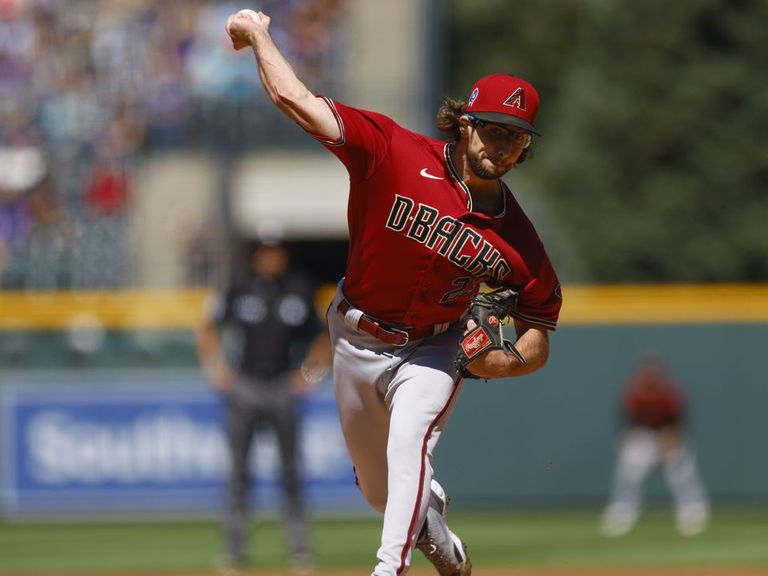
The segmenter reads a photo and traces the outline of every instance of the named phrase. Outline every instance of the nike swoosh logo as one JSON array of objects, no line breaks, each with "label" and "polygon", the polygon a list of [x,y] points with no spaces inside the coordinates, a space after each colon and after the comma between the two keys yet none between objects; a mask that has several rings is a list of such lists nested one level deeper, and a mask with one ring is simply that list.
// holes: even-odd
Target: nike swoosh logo
[{"label": "nike swoosh logo", "polygon": [[432,175],[427,172],[427,168],[423,168],[420,172],[420,175],[425,178],[439,180],[443,180],[443,178],[441,177]]}]

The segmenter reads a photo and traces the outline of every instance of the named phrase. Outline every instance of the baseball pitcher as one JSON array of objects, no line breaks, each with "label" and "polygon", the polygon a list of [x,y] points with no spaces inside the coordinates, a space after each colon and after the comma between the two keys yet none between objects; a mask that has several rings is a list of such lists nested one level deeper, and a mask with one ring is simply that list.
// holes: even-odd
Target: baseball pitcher
[{"label": "baseball pitcher", "polygon": [[[382,537],[373,574],[379,576],[403,575],[410,566],[414,546],[423,552],[442,576],[467,576],[472,572],[466,544],[446,526],[447,494],[433,477],[432,456],[467,377],[485,379],[525,375],[543,367],[549,355],[549,332],[555,328],[561,304],[559,283],[536,231],[501,177],[531,156],[539,99],[536,90],[526,80],[500,73],[479,79],[467,101],[445,99],[437,117],[437,128],[448,137],[446,142],[411,132],[382,114],[350,107],[327,96],[316,96],[302,83],[270,37],[270,16],[244,9],[228,18],[226,29],[236,49],[252,48],[263,86],[274,105],[338,158],[348,170],[350,182],[348,214],[350,241],[346,271],[327,313],[333,352],[333,374],[340,422],[362,495],[372,507],[383,513]],[[515,342],[503,340],[502,323],[510,317],[516,333]]]}]

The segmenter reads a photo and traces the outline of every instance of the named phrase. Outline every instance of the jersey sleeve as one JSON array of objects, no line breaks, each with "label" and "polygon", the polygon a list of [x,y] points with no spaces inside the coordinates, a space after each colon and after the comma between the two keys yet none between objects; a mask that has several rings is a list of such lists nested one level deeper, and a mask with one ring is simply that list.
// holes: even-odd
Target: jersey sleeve
[{"label": "jersey sleeve", "polygon": [[373,174],[389,152],[392,133],[395,125],[394,121],[384,115],[347,106],[325,97],[317,96],[324,99],[333,112],[339,126],[341,137],[337,140],[329,140],[311,134],[338,158],[346,167],[352,183],[364,181]]},{"label": "jersey sleeve", "polygon": [[512,315],[523,321],[540,325],[551,330],[556,330],[558,318],[562,303],[561,286],[549,261],[545,256],[537,275],[529,281],[527,285],[519,292],[517,309]]},{"label": "jersey sleeve", "polygon": [[501,283],[513,287],[518,293],[517,309],[512,316],[525,322],[538,325],[550,330],[556,329],[563,298],[560,283],[542,242],[532,223],[510,191],[505,185],[507,206],[507,212],[499,234],[504,242],[511,248],[505,254],[511,267],[510,275],[501,279]]}]

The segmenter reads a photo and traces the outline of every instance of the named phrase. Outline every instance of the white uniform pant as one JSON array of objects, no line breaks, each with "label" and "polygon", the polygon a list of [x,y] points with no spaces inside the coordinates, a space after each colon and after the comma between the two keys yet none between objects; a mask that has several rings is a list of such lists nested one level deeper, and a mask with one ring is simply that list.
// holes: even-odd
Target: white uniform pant
[{"label": "white uniform pant", "polygon": [[432,455],[460,393],[462,382],[454,367],[454,360],[462,331],[458,325],[451,326],[446,332],[397,348],[351,327],[336,307],[343,296],[339,289],[329,309],[328,322],[333,352],[333,376],[340,423],[362,495],[371,506],[384,514],[381,545],[377,553],[376,576],[391,576],[402,574],[410,567],[413,546],[426,517],[430,496],[430,483],[433,475]]},{"label": "white uniform pant", "polygon": [[642,493],[643,485],[652,470],[659,466],[663,467],[665,479],[673,499],[678,527],[684,532],[691,530],[688,526],[697,526],[705,521],[708,514],[708,501],[694,455],[683,441],[678,448],[669,453],[662,453],[659,433],[646,429],[634,429],[624,439],[618,455],[610,501],[606,513],[606,520],[618,525],[617,531],[622,532],[631,528],[638,518],[642,502]]}]

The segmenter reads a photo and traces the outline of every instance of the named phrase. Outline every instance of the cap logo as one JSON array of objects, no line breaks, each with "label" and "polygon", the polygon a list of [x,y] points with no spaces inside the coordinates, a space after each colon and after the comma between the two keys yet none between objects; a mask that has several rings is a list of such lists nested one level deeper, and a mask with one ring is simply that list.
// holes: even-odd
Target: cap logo
[{"label": "cap logo", "polygon": [[525,91],[521,88],[517,88],[513,94],[508,97],[504,104],[504,105],[518,108],[522,111],[526,111],[526,100]]},{"label": "cap logo", "polygon": [[471,94],[467,105],[470,106],[473,104],[477,97],[479,93],[478,87],[477,89],[476,87],[472,92]]}]

